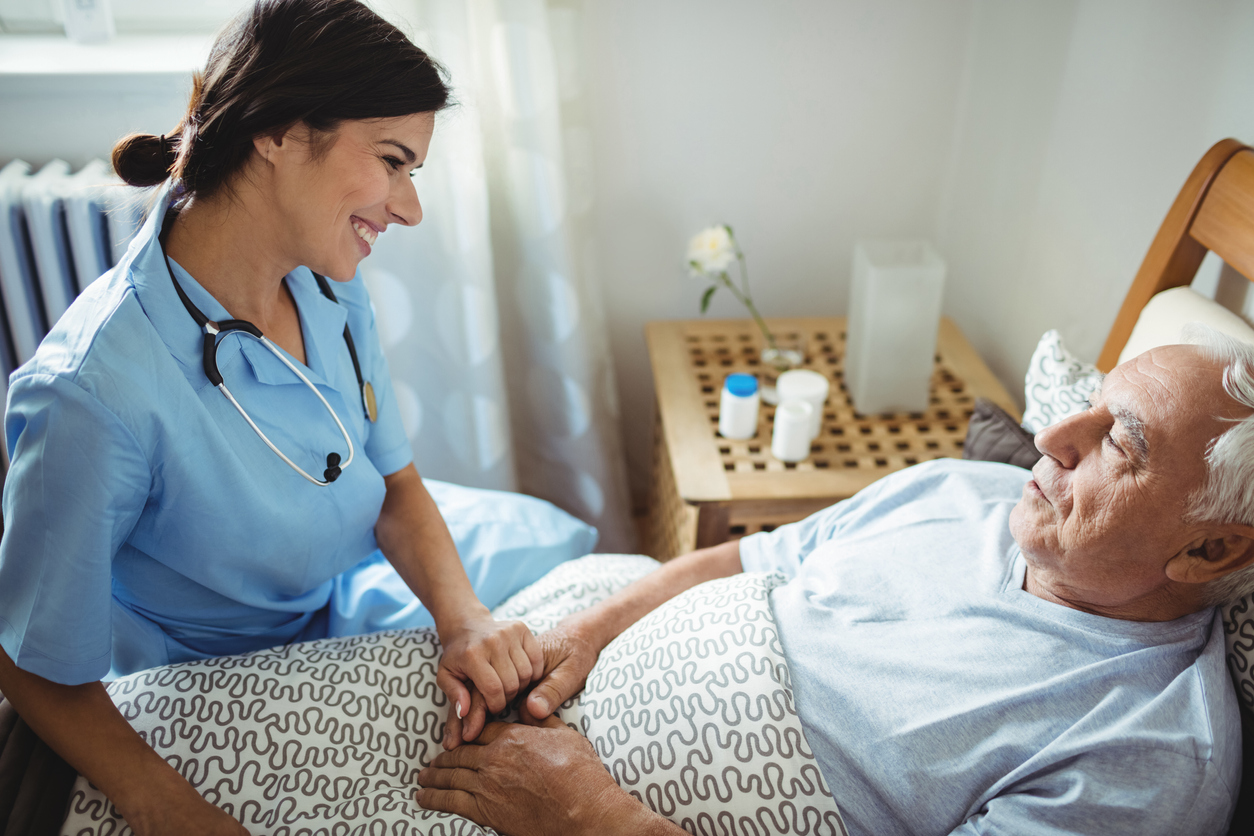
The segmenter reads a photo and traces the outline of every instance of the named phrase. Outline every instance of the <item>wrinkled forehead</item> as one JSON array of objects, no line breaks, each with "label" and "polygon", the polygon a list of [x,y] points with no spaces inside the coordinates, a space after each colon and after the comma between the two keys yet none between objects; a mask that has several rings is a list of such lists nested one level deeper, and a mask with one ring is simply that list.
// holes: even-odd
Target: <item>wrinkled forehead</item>
[{"label": "wrinkled forehead", "polygon": [[1178,447],[1200,457],[1210,441],[1225,429],[1224,419],[1236,417],[1248,412],[1227,394],[1223,385],[1223,366],[1194,345],[1172,345],[1151,350],[1119,366],[1103,379],[1097,396],[1131,436],[1136,438],[1146,452]]}]

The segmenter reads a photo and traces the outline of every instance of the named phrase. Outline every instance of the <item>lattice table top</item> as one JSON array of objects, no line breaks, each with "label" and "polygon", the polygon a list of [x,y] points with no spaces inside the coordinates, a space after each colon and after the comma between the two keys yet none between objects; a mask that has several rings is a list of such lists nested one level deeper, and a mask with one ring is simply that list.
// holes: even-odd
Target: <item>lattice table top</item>
[{"label": "lattice table top", "polygon": [[805,349],[805,367],[826,375],[831,385],[819,437],[812,443],[810,456],[800,463],[780,463],[769,452],[775,408],[762,404],[757,435],[749,440],[728,440],[717,435],[720,388],[727,373],[769,374],[759,360],[761,337],[750,320],[708,320],[653,322],[646,328],[661,418],[680,496],[690,502],[847,497],[889,472],[936,457],[959,457],[976,396],[987,397],[1017,416],[1016,404],[949,319],[942,319],[929,406],[923,413],[862,415],[855,411],[843,382],[845,318],[769,319],[770,327],[782,344],[799,344]]}]

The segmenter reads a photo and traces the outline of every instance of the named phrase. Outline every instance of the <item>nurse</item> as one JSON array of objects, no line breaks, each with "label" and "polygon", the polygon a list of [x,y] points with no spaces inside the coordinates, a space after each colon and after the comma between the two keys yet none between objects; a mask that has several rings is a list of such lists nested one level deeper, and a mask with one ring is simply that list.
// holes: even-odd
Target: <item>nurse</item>
[{"label": "nurse", "polygon": [[0,548],[0,689],[42,738],[110,797],[138,834],[240,833],[238,823],[206,802],[130,728],[114,707],[100,680],[157,665],[420,621],[426,616],[410,594],[389,594],[402,583],[430,610],[444,647],[437,682],[459,709],[468,709],[472,683],[496,711],[541,672],[537,642],[520,623],[496,623],[473,592],[447,528],[411,460],[358,264],[390,225],[416,225],[423,215],[411,176],[421,167],[448,92],[437,65],[401,33],[355,0],[261,0],[220,34],[179,127],[168,136],[129,136],[114,149],[114,169],[133,186],[160,186],[149,219],[120,263],[81,295],[11,382],[5,434],[12,461],[3,498],[5,533]]}]

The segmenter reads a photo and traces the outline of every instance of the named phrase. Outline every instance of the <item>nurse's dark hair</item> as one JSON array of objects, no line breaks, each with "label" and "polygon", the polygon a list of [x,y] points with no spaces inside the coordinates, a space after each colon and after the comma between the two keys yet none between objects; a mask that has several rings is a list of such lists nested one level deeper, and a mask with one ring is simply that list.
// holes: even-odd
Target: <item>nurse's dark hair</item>
[{"label": "nurse's dark hair", "polygon": [[226,26],[214,43],[204,72],[196,75],[187,113],[173,131],[166,135],[132,134],[116,143],[111,157],[115,172],[133,186],[153,186],[174,175],[191,195],[206,196],[216,191],[245,165],[253,151],[254,137],[277,134],[302,123],[313,130],[314,154],[319,153],[319,140],[345,120],[395,117],[442,110],[451,96],[443,69],[399,30],[356,0],[258,0]]}]

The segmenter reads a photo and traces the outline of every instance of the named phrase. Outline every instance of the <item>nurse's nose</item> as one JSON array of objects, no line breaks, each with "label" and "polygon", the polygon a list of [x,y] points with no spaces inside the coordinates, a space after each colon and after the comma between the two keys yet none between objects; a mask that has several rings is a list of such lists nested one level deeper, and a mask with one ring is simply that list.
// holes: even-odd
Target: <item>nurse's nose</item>
[{"label": "nurse's nose", "polygon": [[422,219],[423,215],[421,205],[418,198],[415,185],[411,177],[403,177],[393,188],[388,200],[386,208],[390,221],[408,226],[417,225]]}]

